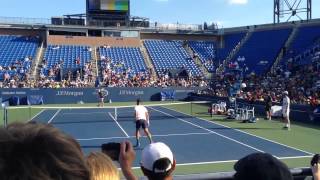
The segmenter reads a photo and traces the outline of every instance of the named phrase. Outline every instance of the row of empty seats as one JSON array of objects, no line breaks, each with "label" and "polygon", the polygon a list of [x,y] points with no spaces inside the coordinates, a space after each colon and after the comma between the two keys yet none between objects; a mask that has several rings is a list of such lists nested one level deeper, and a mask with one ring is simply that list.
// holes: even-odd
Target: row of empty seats
[{"label": "row of empty seats", "polygon": [[47,64],[47,68],[50,68],[62,62],[63,60],[62,68],[73,69],[75,69],[83,67],[86,63],[90,62],[92,58],[91,55],[91,50],[89,46],[85,46],[67,45],[48,45],[44,55],[44,59],[46,60]]},{"label": "row of empty seats", "polygon": [[0,80],[4,79],[3,78],[3,76],[6,72],[11,76],[13,76],[17,74],[20,76],[21,75],[25,72],[29,71],[31,67],[32,61],[35,58],[37,50],[39,43],[39,39],[36,37],[17,36],[13,35],[3,35],[1,36],[0,37],[0,65],[2,68],[2,70],[0,70]]},{"label": "row of empty seats", "polygon": [[273,64],[281,50],[284,46],[289,37],[290,33],[293,31],[290,27],[285,29],[276,29],[260,31],[253,32],[251,36],[243,45],[235,56],[233,61],[237,61],[237,57],[244,57],[244,61],[238,63],[243,66],[245,65],[248,69],[247,73],[253,72],[259,75],[267,72]]},{"label": "row of empty seats", "polygon": [[[114,47],[106,48],[100,47],[99,50],[100,55],[100,59],[110,60],[111,61],[110,68],[118,73],[122,73],[130,69],[130,75],[134,75],[140,72],[147,72],[147,70],[145,62],[142,54],[139,48],[133,47]],[[107,65],[105,64],[101,64],[102,68],[107,68],[103,66]]]},{"label": "row of empty seats", "polygon": [[215,42],[209,41],[192,41],[188,42],[189,47],[196,53],[201,61],[210,73],[215,71],[214,62],[216,59],[216,53]]},{"label": "row of empty seats", "polygon": [[146,40],[145,39],[144,44],[152,61],[154,65],[155,69],[159,76],[163,76],[168,70],[175,69],[183,69],[187,70],[190,75],[194,76],[202,76],[202,74],[201,70],[197,66],[192,58],[186,51],[183,47],[182,44],[176,41],[166,40]]},{"label": "row of empty seats", "polygon": [[316,49],[319,48],[320,40],[320,26],[318,25],[312,25],[314,26],[307,25],[309,26],[305,26],[299,27],[297,33],[292,42],[286,51],[285,55],[281,64],[284,65],[288,62],[289,59],[292,59],[297,62],[297,63],[302,65],[311,63],[311,59],[310,54],[318,50]]}]

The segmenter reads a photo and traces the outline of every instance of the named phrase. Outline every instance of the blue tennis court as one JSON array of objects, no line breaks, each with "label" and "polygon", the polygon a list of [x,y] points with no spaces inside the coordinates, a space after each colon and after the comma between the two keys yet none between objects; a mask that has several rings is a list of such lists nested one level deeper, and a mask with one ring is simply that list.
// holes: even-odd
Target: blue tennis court
[{"label": "blue tennis court", "polygon": [[[170,146],[175,155],[178,165],[200,164],[226,162],[233,162],[249,154],[256,152],[267,152],[281,159],[307,157],[311,157],[311,153],[291,147],[238,130],[223,126],[211,121],[191,116],[163,106],[147,106],[150,113],[150,129],[153,135],[153,140],[164,142]],[[76,138],[79,142],[85,153],[100,150],[100,145],[104,143],[128,140],[135,144],[135,137],[134,110],[132,106],[115,110],[111,108],[106,108],[52,109],[44,109],[31,119],[34,121],[50,123]],[[141,139],[142,144],[141,148],[136,149],[136,153],[137,157],[134,166],[138,167],[142,148],[149,142],[146,137]]]}]

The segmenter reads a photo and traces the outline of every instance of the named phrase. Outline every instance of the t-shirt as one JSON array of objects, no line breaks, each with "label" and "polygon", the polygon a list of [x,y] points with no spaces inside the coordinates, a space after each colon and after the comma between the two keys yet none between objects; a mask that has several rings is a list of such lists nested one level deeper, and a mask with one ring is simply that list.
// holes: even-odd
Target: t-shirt
[{"label": "t-shirt", "polygon": [[135,105],[136,119],[137,120],[147,120],[146,114],[148,111],[145,107],[141,105],[137,105],[136,107]]},{"label": "t-shirt", "polygon": [[289,111],[290,109],[290,98],[287,96],[283,98],[283,106],[282,104],[283,111]]},{"label": "t-shirt", "polygon": [[267,96],[266,101],[266,106],[268,107],[272,107],[272,98],[269,96]]}]

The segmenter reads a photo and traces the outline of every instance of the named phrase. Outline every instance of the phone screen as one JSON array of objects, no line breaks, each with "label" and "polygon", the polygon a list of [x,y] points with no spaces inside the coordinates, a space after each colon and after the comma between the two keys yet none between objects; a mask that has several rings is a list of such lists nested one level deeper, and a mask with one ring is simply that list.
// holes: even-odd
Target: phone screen
[{"label": "phone screen", "polygon": [[114,142],[110,143],[102,144],[101,147],[102,152],[109,156],[113,161],[117,161],[119,160],[120,148],[120,143],[115,143]]}]

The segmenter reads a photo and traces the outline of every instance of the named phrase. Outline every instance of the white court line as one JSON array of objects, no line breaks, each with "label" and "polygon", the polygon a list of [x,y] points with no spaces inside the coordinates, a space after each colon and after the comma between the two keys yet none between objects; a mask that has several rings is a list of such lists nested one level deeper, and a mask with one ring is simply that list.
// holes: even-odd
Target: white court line
[{"label": "white court line", "polygon": [[126,136],[128,139],[130,137],[127,133],[118,122],[115,118],[115,116],[114,118],[110,112],[108,112],[109,115],[116,123]]},{"label": "white court line", "polygon": [[242,145],[252,149],[259,152],[265,152],[261,150],[249,145],[236,140],[229,137],[228,137],[216,132],[203,127],[190,122],[180,118],[174,116],[170,114],[164,112],[160,110],[155,109],[150,107],[152,109],[159,112],[164,114],[168,116],[170,116],[186,123],[187,123],[191,125],[207,131],[222,137],[234,142],[235,142]]},{"label": "white court line", "polygon": [[49,125],[57,115],[58,115],[61,110],[60,108],[52,117],[48,122]]},{"label": "white court line", "polygon": [[[284,146],[288,148],[290,148],[298,151],[303,152],[310,155],[314,155],[313,153],[297,148],[287,145],[271,140],[266,138],[255,135],[241,130],[232,128],[228,126],[224,125],[211,121],[198,117],[194,117],[200,120],[204,121],[220,126],[227,128],[232,129],[239,132],[259,138],[273,143]],[[191,115],[181,112],[171,109],[164,107],[163,108],[179,113],[186,115],[190,117],[192,117]]]},{"label": "white court line", "polygon": [[311,155],[309,156],[300,156],[286,157],[282,157],[278,158],[281,160],[292,159],[307,158],[311,158],[313,156]]},{"label": "white court line", "polygon": [[[213,161],[205,162],[189,163],[185,163],[177,164],[177,166],[183,166],[198,165],[214,164],[227,163],[234,163],[238,161],[239,160],[227,160],[223,161]],[[280,160],[291,159],[309,158],[313,156],[297,156],[295,157],[283,157],[277,158],[276,156],[276,158]],[[133,167],[133,169],[138,169],[142,167],[140,167]]]},{"label": "white court line", "polygon": [[90,141],[99,140],[103,140],[118,139],[122,139],[126,137],[121,136],[123,137],[115,137],[101,138],[93,138],[79,139],[75,139],[78,141]]},{"label": "white court line", "polygon": [[[183,136],[198,135],[208,135],[213,133],[186,133],[184,134],[174,134],[158,135],[151,135],[154,137],[163,137],[178,136]],[[100,140],[118,139],[122,139],[125,137],[109,137],[105,138],[95,138],[79,139],[76,140],[80,141],[85,141]],[[135,138],[135,136],[129,136],[131,137],[127,137],[130,138]],[[147,136],[143,136],[141,137],[145,137]]]},{"label": "white court line", "polygon": [[63,113],[63,115],[80,115],[78,114],[85,115],[98,114],[105,114],[108,112],[89,112],[91,113],[87,112],[89,113]]},{"label": "white court line", "polygon": [[28,122],[30,122],[31,121],[42,113],[43,113],[45,109],[42,110],[32,117],[32,118],[27,121]]}]

